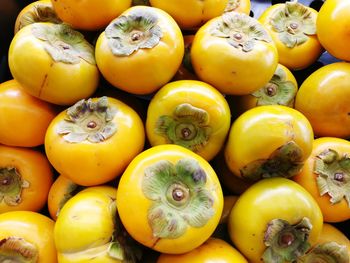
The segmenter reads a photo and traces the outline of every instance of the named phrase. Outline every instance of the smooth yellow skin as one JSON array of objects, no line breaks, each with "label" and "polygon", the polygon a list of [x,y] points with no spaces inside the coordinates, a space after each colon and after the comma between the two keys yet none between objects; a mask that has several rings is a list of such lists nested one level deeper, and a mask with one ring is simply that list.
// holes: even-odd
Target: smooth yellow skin
[{"label": "smooth yellow skin", "polygon": [[48,196],[47,204],[49,212],[51,218],[56,221],[59,212],[62,207],[61,207],[63,199],[66,198],[66,195],[71,193],[71,191],[72,187],[77,186],[71,180],[66,177],[60,174],[51,186]]},{"label": "smooth yellow skin", "polygon": [[[123,174],[118,185],[117,202],[117,207],[122,223],[130,235],[137,241],[146,246],[162,253],[177,254],[185,253],[199,246],[209,238],[219,223],[223,207],[223,196],[220,183],[214,171],[208,162],[198,155],[187,149],[176,145],[159,145],[148,149],[134,158]],[[149,209],[153,202],[145,197],[141,188],[141,183],[144,176],[144,172],[146,168],[161,160],[168,160],[174,164],[182,158],[192,158],[196,160],[206,173],[207,177],[206,188],[212,194],[214,214],[203,227],[197,228],[189,226],[183,235],[175,239],[159,239],[153,236],[152,230],[148,222],[147,214]]]},{"label": "smooth yellow skin", "polygon": [[[238,103],[238,107],[240,112],[244,112],[248,110],[249,109],[256,107],[259,99],[251,94],[248,95],[239,96],[237,97]],[[276,71],[281,68],[285,74],[285,81],[289,81],[293,83],[295,87],[295,95],[298,89],[298,85],[296,79],[290,70],[286,67],[281,64],[278,64]],[[294,99],[293,102],[289,105],[285,105],[293,108],[294,104]]]},{"label": "smooth yellow skin", "polygon": [[47,217],[41,214],[35,212],[27,211],[14,211],[0,214],[0,241],[6,238],[11,237],[23,238],[26,241],[36,246],[38,250],[39,256],[38,263],[57,263],[57,254],[54,242],[53,234],[54,228],[54,221]]},{"label": "smooth yellow skin", "polygon": [[217,238],[209,238],[207,241],[197,248],[187,253],[178,255],[161,254],[156,263],[209,263],[213,262],[228,263],[248,263],[241,253],[225,241]]},{"label": "smooth yellow skin", "polygon": [[269,222],[274,219],[282,219],[287,221],[291,224],[295,224],[301,221],[302,217],[307,217],[310,221],[312,225],[309,240],[311,245],[316,243],[322,231],[323,220],[321,211],[312,196],[302,187],[296,183],[288,179],[282,178],[270,178],[259,181],[242,194],[234,205],[229,218],[228,229],[231,239],[239,251],[252,263],[262,262],[261,257],[266,247],[263,242],[264,238],[264,233]]},{"label": "smooth yellow skin", "polygon": [[[116,124],[117,129],[116,133],[106,140],[99,143],[92,143],[88,141],[84,141],[80,143],[71,143],[67,141],[60,135],[56,133],[56,125],[66,117],[66,110],[57,115],[50,124],[46,133],[45,140],[45,149],[47,157],[56,170],[61,174],[63,174],[75,183],[80,185],[87,186],[97,185],[105,183],[115,178],[120,175],[129,163],[144,147],[145,135],[144,127],[141,119],[133,109],[122,102],[112,98],[108,98],[108,104],[117,109],[116,115],[112,121]],[[97,101],[95,97],[92,101]]]},{"label": "smooth yellow skin", "polygon": [[278,55],[277,50],[273,42],[255,41],[254,49],[248,52],[244,52],[240,48],[236,48],[229,44],[226,38],[211,36],[210,29],[221,17],[217,17],[209,21],[198,30],[193,41],[191,51],[191,61],[196,74],[200,79],[212,85],[224,94],[235,95],[244,95],[249,94],[257,90],[269,81],[273,75],[278,63]]},{"label": "smooth yellow skin", "polygon": [[173,116],[174,111],[177,106],[184,103],[188,103],[197,108],[207,111],[209,118],[208,126],[212,129],[209,139],[206,144],[197,151],[194,151],[200,156],[209,161],[219,152],[223,145],[230,127],[230,120],[231,116],[229,106],[223,95],[210,85],[201,81],[189,80],[182,80],[168,83],[159,90],[152,99],[148,107],[146,123],[146,130],[149,141],[152,146],[169,143],[167,138],[155,132],[157,121],[159,117],[164,115]]},{"label": "smooth yellow skin", "polygon": [[99,81],[99,73],[96,65],[92,65],[82,59],[76,64],[70,64],[59,62],[55,62],[44,48],[43,41],[35,37],[32,33],[33,23],[19,30],[12,40],[9,50],[9,67],[13,77],[22,85],[23,89],[31,95],[54,104],[65,105],[71,105],[81,99],[86,98],[92,95],[96,89]]},{"label": "smooth yellow skin", "polygon": [[[323,52],[323,48],[318,39],[316,35],[309,35],[309,39],[305,42],[292,48],[287,47],[284,43],[280,41],[278,34],[273,28],[269,21],[272,15],[282,7],[283,8],[286,4],[276,4],[266,8],[258,20],[268,29],[277,48],[279,57],[279,62],[290,69],[294,70],[306,68],[315,62]],[[319,12],[309,7],[308,8],[312,13],[315,23]]]},{"label": "smooth yellow skin", "polygon": [[101,29],[107,26],[109,22],[120,15],[124,11],[130,7],[132,3],[132,0],[92,0],[82,1],[60,0],[51,0],[52,4],[58,16],[65,22],[69,24],[74,28],[84,30],[96,30]]},{"label": "smooth yellow skin", "polygon": [[278,148],[289,142],[293,141],[299,146],[302,151],[302,161],[305,161],[311,155],[313,140],[313,133],[311,125],[304,115],[294,109],[285,106],[275,105],[264,106],[256,107],[247,111],[237,118],[231,127],[227,143],[225,147],[225,160],[230,170],[237,176],[241,176],[240,169],[252,161],[263,159],[268,159],[271,154]]},{"label": "smooth yellow skin", "polygon": [[116,87],[133,94],[147,94],[152,93],[171,80],[176,73],[182,61],[184,54],[184,40],[180,29],[173,18],[161,9],[145,6],[133,6],[121,14],[126,16],[133,10],[151,10],[158,18],[158,24],[162,30],[163,35],[157,45],[150,49],[140,49],[128,56],[117,56],[113,55],[104,32],[101,33],[97,40],[95,51],[97,64],[99,69],[106,80]]},{"label": "smooth yellow skin", "polygon": [[350,61],[350,53],[349,49],[350,39],[350,23],[349,19],[350,11],[350,2],[342,0],[326,0],[319,11],[316,26],[319,40],[323,47],[332,55],[337,58],[341,60]]},{"label": "smooth yellow skin", "polygon": [[322,67],[315,71],[304,80],[298,91],[295,102],[295,108],[306,116],[312,125],[315,135],[324,137],[327,136],[333,137],[346,138],[350,136],[350,107],[349,103],[350,89],[350,64],[345,62],[337,62]]},{"label": "smooth yellow skin", "polygon": [[221,15],[224,11],[229,0],[206,0],[202,1],[194,0],[166,0],[168,1],[160,0],[150,0],[151,6],[162,9],[171,15],[179,25],[181,29],[191,29],[196,28],[200,26],[207,21],[213,18]]},{"label": "smooth yellow skin", "polygon": [[80,192],[69,200],[62,209],[56,222],[54,232],[55,243],[58,251],[58,263],[84,263],[90,262],[97,263],[108,262],[115,263],[122,262],[108,256],[107,251],[109,243],[115,229],[113,218],[115,216],[113,208],[113,204],[117,193],[117,189],[110,187],[105,186],[101,187],[92,187]]},{"label": "smooth yellow skin", "polygon": [[43,144],[46,130],[52,120],[56,116],[57,111],[53,105],[28,94],[20,85],[19,83],[12,79],[4,82],[0,84],[0,143],[6,145],[24,147],[35,147]]}]

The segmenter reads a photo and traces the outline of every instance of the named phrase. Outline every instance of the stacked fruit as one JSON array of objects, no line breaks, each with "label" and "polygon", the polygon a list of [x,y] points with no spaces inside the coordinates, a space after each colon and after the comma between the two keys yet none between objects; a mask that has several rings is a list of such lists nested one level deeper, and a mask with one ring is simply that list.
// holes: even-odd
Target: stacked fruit
[{"label": "stacked fruit", "polygon": [[[15,33],[8,51],[8,63],[13,79],[0,84],[0,262],[52,263],[57,262],[219,262],[307,262],[348,263],[350,252],[349,232],[341,232],[350,220],[350,115],[350,54],[349,49],[350,1],[327,0],[318,12],[300,2],[293,1],[271,5],[257,18],[250,16],[251,4],[249,0],[217,0],[197,1],[183,0],[151,1],[111,0],[98,1],[40,0],[30,4],[19,13],[15,26]],[[301,80],[295,77],[303,70],[311,68],[322,54],[331,54],[338,62],[322,66]]]}]

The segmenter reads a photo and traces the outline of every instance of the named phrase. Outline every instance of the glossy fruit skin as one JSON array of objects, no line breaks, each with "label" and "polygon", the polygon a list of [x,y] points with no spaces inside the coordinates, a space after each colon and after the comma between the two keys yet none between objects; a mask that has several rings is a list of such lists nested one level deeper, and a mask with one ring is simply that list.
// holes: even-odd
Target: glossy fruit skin
[{"label": "glossy fruit skin", "polygon": [[23,210],[37,212],[43,208],[47,200],[49,190],[53,182],[53,172],[50,164],[44,154],[36,150],[32,149],[8,146],[0,145],[0,168],[12,167],[16,168],[22,179],[29,183],[29,187],[22,188],[21,195],[20,194],[21,200],[17,205],[7,205],[4,201],[0,202],[0,214],[6,212]]},{"label": "glossy fruit skin", "polygon": [[340,245],[345,245],[348,251],[350,257],[350,242],[346,235],[338,229],[333,225],[328,223],[324,223],[323,226],[321,234],[317,242],[317,244],[321,244],[329,242],[335,242],[339,244]]},{"label": "glossy fruit skin", "polygon": [[54,225],[54,221],[47,217],[41,214],[35,212],[27,211],[11,211],[13,212],[0,213],[0,241],[1,241],[9,237],[15,237],[22,238],[26,241],[36,246],[38,250],[39,254],[39,258],[38,263],[45,263],[49,262],[56,263],[57,261],[57,254],[54,242],[53,235]]},{"label": "glossy fruit skin", "polygon": [[345,62],[336,62],[322,67],[315,71],[309,76],[305,80],[300,87],[296,95],[295,108],[306,116],[312,125],[315,135],[319,137],[323,137],[328,136],[333,137],[346,138],[350,136],[350,116],[349,118],[350,107],[347,99],[350,95],[350,64]]},{"label": "glossy fruit skin", "polygon": [[[134,158],[124,172],[121,178],[118,186],[117,201],[117,207],[120,218],[125,228],[134,239],[144,245],[162,253],[177,254],[185,253],[199,246],[209,238],[214,231],[219,222],[223,207],[223,196],[220,184],[214,171],[208,162],[198,155],[189,150],[181,146],[167,144],[169,145],[160,145],[149,148]],[[149,224],[147,214],[152,202],[144,196],[141,187],[141,183],[145,169],[151,165],[162,160],[167,160],[174,163],[183,158],[190,158],[196,160],[206,173],[207,181],[205,187],[213,194],[213,202],[214,214],[204,226],[197,228],[189,226],[184,234],[176,239],[155,237]]]},{"label": "glossy fruit skin", "polygon": [[0,143],[11,146],[30,147],[35,147],[43,144],[46,130],[52,120],[56,116],[57,112],[54,106],[48,103],[30,95],[26,92],[23,89],[18,82],[12,79],[12,80],[7,81],[0,84]]},{"label": "glossy fruit skin", "polygon": [[[248,94],[250,95],[237,96],[237,106],[240,112],[242,113],[252,108],[257,107],[258,99],[254,96],[252,94]],[[291,71],[286,67],[279,63],[277,68],[278,68],[282,69],[286,76],[285,81],[289,81],[293,83],[295,87],[295,93],[297,92],[298,88],[297,80],[296,79]],[[284,105],[287,106],[294,107],[294,99],[291,105]]]},{"label": "glossy fruit skin", "polygon": [[322,214],[317,204],[311,195],[303,188],[298,184],[289,179],[281,178],[267,178],[256,183],[243,193],[234,205],[229,218],[228,229],[231,239],[234,244],[249,261],[253,263],[262,262],[261,257],[266,247],[263,241],[267,224],[274,219],[283,219],[292,224],[298,223],[303,217],[307,217],[311,221],[312,227],[309,238],[311,246],[316,243],[321,233],[323,222]]},{"label": "glossy fruit skin", "polygon": [[317,32],[319,40],[323,47],[332,55],[337,58],[341,60],[350,61],[350,53],[348,48],[350,41],[349,32],[350,23],[348,18],[350,14],[350,4],[348,1],[336,0],[326,0],[319,11],[316,25],[317,27]]},{"label": "glossy fruit skin", "polygon": [[[269,31],[277,48],[279,57],[279,63],[283,65],[292,70],[304,69],[314,63],[320,56],[324,50],[321,44],[316,35],[309,35],[309,39],[304,43],[293,48],[288,47],[279,39],[278,32],[274,31],[272,26],[269,21],[276,11],[286,4],[276,4],[267,8],[258,19]],[[307,8],[317,17],[318,13],[317,11],[309,7]]]},{"label": "glossy fruit skin", "polygon": [[67,198],[70,198],[73,192],[78,189],[79,186],[74,183],[69,179],[63,175],[59,175],[52,185],[49,192],[48,197],[47,203],[49,212],[51,218],[56,221],[58,216],[59,212]]},{"label": "glossy fruit skin", "polygon": [[51,103],[61,105],[69,105],[73,104],[79,100],[91,96],[96,90],[99,80],[99,73],[96,65],[91,64],[80,58],[80,63],[72,64],[55,62],[43,46],[43,41],[35,37],[32,32],[34,25],[39,25],[43,24],[53,26],[54,24],[46,22],[47,23],[37,23],[31,24],[21,29],[13,38],[10,45],[8,56],[9,68],[14,79],[20,83],[24,90],[33,96]]},{"label": "glossy fruit skin", "polygon": [[[117,190],[109,186],[99,186],[95,187],[87,188],[70,199],[67,202],[63,207],[56,222],[54,230],[54,237],[58,254],[58,262],[63,263],[82,263],[87,262],[100,263],[104,262],[109,263],[117,263],[122,261],[111,258],[105,251],[107,247],[103,249],[111,240],[115,227],[115,218],[116,216],[114,207]],[[99,253],[96,252],[101,248]]]},{"label": "glossy fruit skin", "polygon": [[74,28],[82,30],[91,30],[93,31],[101,29],[107,26],[109,22],[120,15],[124,11],[130,7],[132,2],[131,0],[118,0],[120,1],[106,0],[72,1],[67,0],[51,0],[53,6],[57,14],[61,19],[63,21],[69,24]]},{"label": "glossy fruit skin", "polygon": [[208,0],[200,2],[193,0],[170,0],[166,1],[158,0],[150,0],[151,6],[162,9],[171,15],[179,25],[181,29],[191,29],[200,27],[203,23],[209,20],[222,14],[224,11],[227,4],[228,0]]},{"label": "glossy fruit skin", "polygon": [[139,11],[140,12],[151,12],[157,16],[158,20],[157,24],[161,28],[163,35],[157,45],[150,49],[140,49],[129,56],[117,56],[113,55],[104,32],[98,37],[95,49],[96,59],[99,70],[107,81],[117,88],[133,94],[149,94],[155,91],[172,79],[181,64],[184,53],[184,40],[180,29],[173,18],[168,14],[162,10],[157,8],[145,6],[133,6],[121,14],[126,16],[131,12]]},{"label": "glossy fruit skin", "polygon": [[310,124],[304,115],[294,109],[285,106],[275,105],[268,105],[253,108],[240,115],[233,123],[231,127],[225,149],[225,160],[230,170],[237,176],[242,177],[241,170],[244,166],[255,160],[268,159],[273,151],[289,142],[294,142],[302,151],[301,161],[305,161],[311,153],[313,140],[313,131]]},{"label": "glossy fruit skin", "polygon": [[[45,150],[48,158],[52,165],[59,173],[64,175],[75,183],[84,186],[89,186],[102,184],[114,179],[121,174],[130,161],[143,149],[145,140],[145,133],[142,121],[138,115],[133,109],[117,99],[108,98],[108,103],[112,108],[117,109],[116,114],[112,121],[116,125],[117,129],[116,133],[111,137],[101,143],[93,143],[88,141],[84,141],[80,143],[71,143],[67,141],[55,131],[57,126],[66,116],[66,110],[63,111],[54,118],[47,130],[45,138]],[[96,102],[98,97],[91,100]]]},{"label": "glossy fruit skin", "polygon": [[241,253],[225,241],[217,238],[209,238],[209,239],[202,244],[202,245],[187,253],[178,255],[165,254],[161,254],[156,263],[201,263],[218,262],[227,263],[231,262],[240,263],[247,263],[248,261],[243,257]]},{"label": "glossy fruit skin", "polygon": [[338,152],[339,156],[350,155],[350,142],[346,140],[338,138],[332,137],[322,137],[314,140],[312,153],[308,159],[305,163],[304,166],[299,174],[292,178],[295,181],[305,188],[314,198],[318,204],[323,214],[324,220],[326,222],[341,222],[350,219],[350,208],[344,197],[339,203],[333,204],[329,201],[331,197],[327,194],[321,196],[318,188],[316,179],[318,175],[314,173],[314,169],[315,161],[318,157],[317,156],[324,151],[330,149],[334,150]]},{"label": "glossy fruit skin", "polygon": [[[194,70],[199,79],[212,85],[222,93],[230,95],[246,95],[257,90],[269,81],[274,73],[278,63],[278,55],[277,50],[273,42],[255,41],[254,49],[248,52],[244,52],[240,49],[233,47],[228,43],[226,38],[222,38],[211,35],[210,30],[213,25],[220,21],[221,17],[217,17],[209,21],[201,27],[196,33],[192,44],[191,53],[191,59]],[[255,76],[253,79],[251,76]]]},{"label": "glossy fruit skin", "polygon": [[169,143],[168,142],[167,138],[155,132],[157,121],[161,115],[165,115],[172,116],[176,106],[184,103],[188,103],[195,107],[206,111],[209,115],[209,123],[207,124],[211,129],[210,137],[205,145],[194,151],[208,161],[212,159],[220,150],[224,143],[230,127],[230,118],[231,118],[229,106],[223,95],[210,85],[201,81],[189,80],[171,82],[162,87],[153,97],[148,107],[146,126],[146,131],[149,141],[152,146]]}]

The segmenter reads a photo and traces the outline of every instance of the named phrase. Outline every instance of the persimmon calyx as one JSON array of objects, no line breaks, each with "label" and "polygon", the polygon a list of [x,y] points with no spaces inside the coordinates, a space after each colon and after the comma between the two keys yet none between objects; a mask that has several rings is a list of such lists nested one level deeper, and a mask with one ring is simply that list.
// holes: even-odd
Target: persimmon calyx
[{"label": "persimmon calyx", "polygon": [[2,167],[4,168],[0,168],[0,202],[4,201],[6,205],[13,206],[15,206],[22,202],[21,195],[23,188],[28,188],[29,186],[29,182],[23,179],[20,174],[18,170],[14,167]]},{"label": "persimmon calyx", "polygon": [[224,12],[228,12],[235,11],[240,5],[241,0],[229,0],[225,9]]},{"label": "persimmon calyx", "polygon": [[203,227],[214,214],[213,204],[214,200],[212,195],[205,187],[207,176],[205,172],[195,160],[186,158],[178,161],[175,165],[166,160],[162,160],[147,168],[142,182],[142,189],[144,196],[153,202],[148,211],[148,221],[153,233],[154,237],[163,238],[175,239],[183,235],[189,226],[197,228]]},{"label": "persimmon calyx", "polygon": [[345,245],[341,245],[336,242],[332,241],[332,242],[323,243],[318,245],[312,249],[304,256],[303,256],[296,261],[298,263],[348,263],[349,261],[349,254],[347,249]]},{"label": "persimmon calyx", "polygon": [[20,17],[19,19],[19,23],[18,30],[30,24],[36,23],[39,22],[49,22],[58,24],[63,22],[59,19],[50,3],[35,3],[32,9],[31,9]]},{"label": "persimmon calyx", "polygon": [[100,98],[95,102],[90,99],[86,100],[84,99],[79,101],[71,107],[67,109],[65,119],[58,123],[56,130],[57,133],[63,136],[64,140],[71,143],[79,143],[84,141],[88,141],[92,143],[100,143],[112,137],[117,131],[117,127],[113,120],[117,112],[117,108],[109,106],[108,102],[108,98],[104,96]]},{"label": "persimmon calyx", "polygon": [[269,222],[266,228],[264,236],[264,243],[267,247],[262,256],[262,258],[264,263],[287,262],[294,262],[298,258],[306,253],[310,247],[308,240],[310,232],[312,228],[312,224],[308,218],[304,217],[297,224],[291,225],[288,221],[280,219],[274,219]]},{"label": "persimmon calyx", "polygon": [[72,29],[69,25],[65,24],[41,23],[35,23],[32,27],[32,34],[38,39],[42,41],[43,46],[46,51],[51,57],[55,62],[60,62],[68,64],[75,64],[79,63],[83,60],[92,65],[96,65],[93,46],[86,41],[82,33]]},{"label": "persimmon calyx", "polygon": [[293,141],[289,141],[277,149],[270,155],[268,159],[261,159],[253,161],[249,163],[240,169],[241,176],[250,180],[256,181],[263,178],[276,177],[282,177],[289,178],[295,175],[299,172],[303,165],[302,159],[303,153],[300,147]]},{"label": "persimmon calyx", "polygon": [[9,237],[4,239],[0,240],[0,262],[19,263],[35,263],[39,262],[39,255],[38,250],[36,246],[22,238],[18,237]]},{"label": "persimmon calyx", "polygon": [[209,32],[213,36],[221,38],[225,38],[230,45],[245,52],[249,52],[253,50],[255,45],[257,41],[271,42],[272,40],[266,29],[256,20],[248,15],[236,12],[225,12],[217,22],[212,25]]},{"label": "persimmon calyx", "polygon": [[286,80],[286,74],[282,69],[278,68],[269,82],[265,86],[258,90],[252,93],[252,96],[256,97],[257,101],[256,106],[268,105],[277,105],[292,106],[296,95],[297,89],[294,83],[290,81]]},{"label": "persimmon calyx", "polygon": [[126,15],[122,15],[111,22],[107,27],[105,31],[105,35],[107,39],[110,50],[116,56],[129,56],[140,49],[151,49],[159,43],[163,35],[162,29],[158,24],[158,17],[152,10],[135,10]]},{"label": "persimmon calyx", "polygon": [[283,44],[284,44],[289,48],[293,48],[304,43],[308,40],[310,35],[316,35],[316,16],[311,12],[309,8],[301,4],[296,1],[291,1],[285,3],[279,10],[275,12],[269,21],[271,26],[274,31],[278,33],[279,38]]},{"label": "persimmon calyx", "polygon": [[347,202],[350,208],[350,158],[346,155],[340,156],[337,151],[331,149],[327,149],[319,154],[315,159],[314,173],[317,174],[317,184],[320,196],[327,194],[330,196],[330,202],[333,204],[340,202],[344,197]]},{"label": "persimmon calyx", "polygon": [[163,115],[159,117],[156,123],[155,132],[160,135],[166,138],[169,143],[180,145],[193,151],[198,151],[202,147],[206,145],[209,139],[211,132],[211,128],[209,125],[209,114],[204,110],[200,108],[195,107],[188,103],[184,103],[175,107],[173,115]]}]

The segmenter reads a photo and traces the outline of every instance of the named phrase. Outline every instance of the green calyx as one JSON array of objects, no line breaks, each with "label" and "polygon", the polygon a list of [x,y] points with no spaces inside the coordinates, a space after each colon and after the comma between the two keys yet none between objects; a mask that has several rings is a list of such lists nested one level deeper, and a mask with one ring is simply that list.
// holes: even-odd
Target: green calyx
[{"label": "green calyx", "polygon": [[205,187],[207,176],[205,172],[194,159],[181,159],[175,165],[168,161],[164,160],[157,163],[147,168],[142,182],[142,189],[144,196],[153,202],[148,212],[148,222],[152,229],[154,237],[163,238],[175,239],[183,235],[189,226],[198,228],[204,226],[214,214],[213,204],[214,200],[211,193]]},{"label": "green calyx", "polygon": [[189,149],[193,151],[197,151],[207,143],[209,139],[211,133],[211,129],[209,125],[209,114],[204,110],[193,106],[187,103],[184,103],[179,105],[175,108],[172,116],[167,115],[163,115],[158,118],[156,125],[155,132],[160,135],[164,136],[168,141],[168,143],[176,144],[184,147]]},{"label": "green calyx", "polygon": [[158,19],[155,13],[149,9],[144,10],[136,10],[132,11],[126,16],[121,16],[112,21],[106,28],[105,33],[110,49],[115,56],[129,56],[140,49],[151,49],[159,43],[163,35],[162,30],[158,24]]},{"label": "green calyx", "polygon": [[19,237],[10,237],[0,240],[0,262],[9,263],[35,263],[39,262],[39,254],[37,248],[32,244],[28,242],[24,239]]},{"label": "green calyx", "polygon": [[278,67],[272,78],[264,87],[252,93],[252,96],[256,97],[257,101],[256,106],[267,105],[281,105],[288,106],[292,107],[294,102],[295,97],[297,92],[297,87],[293,82],[286,80],[286,75],[283,69]]},{"label": "green calyx", "polygon": [[328,242],[326,243],[320,244],[318,245],[310,251],[304,256],[303,256],[296,261],[298,263],[346,263],[350,262],[349,255],[346,245],[341,245],[335,242]]},{"label": "green calyx", "polygon": [[221,38],[226,38],[228,43],[232,46],[245,52],[253,51],[256,41],[272,42],[272,41],[266,29],[255,19],[245,14],[234,12],[225,12],[217,22],[213,24],[210,30],[211,35]]},{"label": "green calyx", "polygon": [[0,202],[5,202],[5,204],[10,206],[14,206],[18,205],[21,201],[21,197],[22,189],[24,188],[28,188],[30,183],[22,179],[20,174],[16,168],[12,167],[2,167],[4,168],[0,168]]},{"label": "green calyx", "polygon": [[285,220],[279,219],[275,219],[269,222],[266,229],[264,237],[264,243],[267,247],[262,256],[263,262],[266,263],[275,263],[294,262],[300,257],[304,255],[310,247],[308,240],[309,236],[312,226],[308,218],[303,218],[298,224],[292,225]]},{"label": "green calyx", "polygon": [[113,136],[117,131],[116,125],[113,121],[117,111],[116,109],[109,106],[107,97],[101,97],[95,103],[91,99],[85,100],[81,100],[69,108],[67,110],[65,119],[58,123],[56,130],[57,133],[63,136],[64,140],[71,143],[79,143],[84,141],[88,141],[92,143],[99,143],[104,141]]},{"label": "green calyx", "polygon": [[289,178],[295,175],[299,172],[303,165],[302,159],[303,153],[299,146],[294,142],[290,141],[273,152],[268,159],[264,159],[253,161],[242,168],[240,170],[242,177],[255,181],[259,180],[263,178],[278,177],[282,177]]},{"label": "green calyx", "polygon": [[224,12],[229,12],[233,11],[239,7],[240,5],[240,1],[242,0],[229,0],[225,9]]},{"label": "green calyx", "polygon": [[309,8],[295,1],[287,2],[277,11],[276,11],[270,20],[271,25],[273,30],[278,33],[279,38],[288,48],[292,48],[302,44],[306,42],[310,35],[316,35],[316,16],[311,12]]},{"label": "green calyx", "polygon": [[314,172],[317,176],[317,184],[319,192],[321,196],[328,194],[330,197],[330,202],[333,204],[340,202],[344,197],[347,202],[350,208],[350,158],[346,155],[340,156],[336,151],[331,149],[327,149],[318,155],[316,159],[315,158]]},{"label": "green calyx", "polygon": [[20,17],[19,22],[18,30],[30,24],[41,22],[49,22],[58,24],[63,22],[58,18],[51,4],[49,3],[41,3],[39,2],[34,4],[33,8],[28,12],[24,14]]},{"label": "green calyx", "polygon": [[42,41],[43,46],[47,52],[55,62],[60,62],[70,64],[76,64],[83,60],[92,65],[96,65],[94,53],[94,47],[88,43],[80,32],[74,30],[66,24],[41,23],[37,23],[32,25],[32,33],[34,36]]}]

